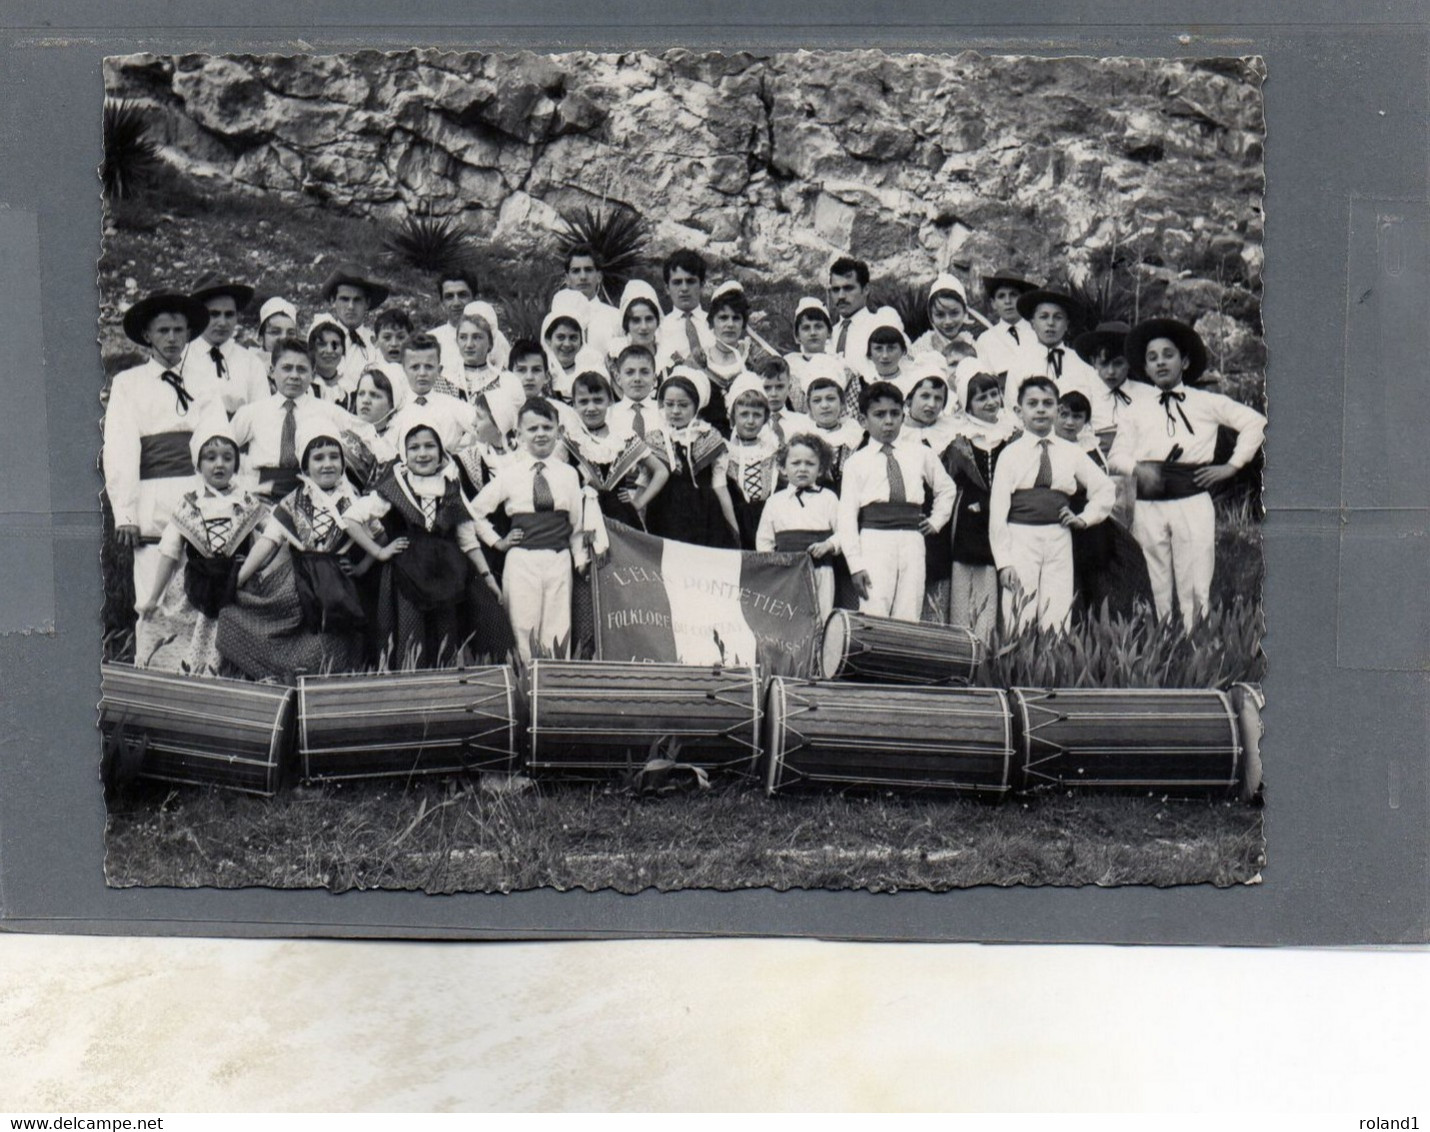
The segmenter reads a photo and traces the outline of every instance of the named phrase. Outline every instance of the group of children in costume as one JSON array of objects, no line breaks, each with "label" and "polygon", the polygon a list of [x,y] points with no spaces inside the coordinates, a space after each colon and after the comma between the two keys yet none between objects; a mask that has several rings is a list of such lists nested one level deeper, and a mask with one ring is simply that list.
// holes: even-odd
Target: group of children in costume
[{"label": "group of children in costume", "polygon": [[[830,266],[828,298],[801,298],[793,314],[797,348],[783,355],[759,335],[745,290],[735,281],[717,285],[702,308],[707,266],[696,252],[676,251],[662,265],[668,310],[651,284],[635,280],[609,305],[593,252],[574,248],[538,340],[508,340],[472,278],[458,271],[437,281],[446,321],[427,331],[385,305],[389,290],[353,266],[334,271],[321,290],[327,307],[300,337],[297,308],[281,297],[262,304],[255,347],[234,343],[239,318],[255,296],[247,284],[207,279],[191,294],[152,294],[126,311],[123,328],[152,358],[114,377],[105,420],[104,468],[119,541],[134,548],[139,662],[150,654],[155,611],[184,614],[194,622],[183,666],[194,672],[236,671],[257,679],[373,665],[441,665],[472,655],[567,648],[574,574],[605,554],[608,519],[685,543],[810,555],[822,614],[841,603],[875,615],[965,623],[986,639],[997,623],[1066,626],[1078,596],[1091,607],[1125,589],[1107,582],[1114,569],[1142,570],[1159,614],[1194,621],[1208,611],[1216,534],[1209,488],[1244,467],[1260,448],[1265,419],[1251,408],[1192,384],[1207,368],[1206,348],[1190,326],[1167,319],[1104,326],[1068,341],[1075,301],[1003,270],[984,277],[990,316],[975,313],[958,278],[940,274],[927,294],[930,330],[912,343],[892,308],[870,309],[868,266],[844,256]],[[1105,521],[1131,502],[1132,554]],[[1238,434],[1230,459],[1215,463],[1218,428]]]}]

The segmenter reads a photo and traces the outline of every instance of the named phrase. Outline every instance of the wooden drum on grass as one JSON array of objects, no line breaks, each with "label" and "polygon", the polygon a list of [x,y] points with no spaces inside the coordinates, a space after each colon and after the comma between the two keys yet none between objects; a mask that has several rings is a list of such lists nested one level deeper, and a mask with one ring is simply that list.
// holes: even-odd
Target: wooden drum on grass
[{"label": "wooden drum on grass", "polygon": [[983,642],[968,628],[877,617],[846,610],[834,610],[824,624],[821,651],[821,672],[825,679],[846,679],[869,683],[920,685],[966,684],[972,681],[986,654]]},{"label": "wooden drum on grass", "polygon": [[509,771],[515,768],[519,737],[515,679],[509,666],[487,666],[462,669],[437,669],[408,672],[299,677],[299,750],[304,780],[324,780],[393,777],[472,771]]},{"label": "wooden drum on grass", "polygon": [[573,773],[639,769],[654,755],[707,769],[753,773],[758,756],[761,682],[758,668],[537,659],[530,669],[529,769]]},{"label": "wooden drum on grass", "polygon": [[294,693],[290,687],[214,677],[200,677],[150,670],[117,663],[101,664],[100,728],[109,746],[107,757],[120,774],[200,786],[214,786],[268,796],[277,792],[293,739]]},{"label": "wooden drum on grass", "polygon": [[1238,795],[1249,799],[1260,784],[1259,754],[1252,770],[1246,735],[1254,720],[1259,741],[1259,713],[1252,697],[1239,695],[1235,706],[1230,694],[1212,690],[1054,689],[1013,688],[1010,695],[1020,736],[1022,777],[1020,787],[1090,790],[1122,789],[1196,795]]},{"label": "wooden drum on grass", "polygon": [[767,788],[770,793],[796,785],[825,785],[943,791],[997,797],[1008,793],[1013,786],[1015,754],[1010,711],[1005,693],[995,689],[949,688],[904,688],[843,682],[816,682],[775,677],[770,684],[766,711]]}]

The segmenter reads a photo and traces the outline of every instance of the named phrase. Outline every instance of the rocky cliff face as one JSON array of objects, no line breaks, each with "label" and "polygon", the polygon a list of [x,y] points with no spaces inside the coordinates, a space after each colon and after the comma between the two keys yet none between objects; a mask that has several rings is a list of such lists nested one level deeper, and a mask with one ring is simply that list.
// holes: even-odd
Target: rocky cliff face
[{"label": "rocky cliff face", "polygon": [[619,201],[651,221],[657,253],[685,245],[757,276],[820,279],[831,255],[852,250],[885,278],[926,280],[949,263],[974,273],[1009,261],[1036,276],[1079,277],[1120,260],[1139,273],[1161,310],[1230,320],[1233,335],[1255,324],[1260,275],[1263,117],[1260,62],[1055,59],[831,53],[700,55],[678,50],[659,54],[572,54],[555,57],[421,51],[329,57],[134,56],[108,62],[108,92],[154,106],[169,158],[191,173],[232,189],[318,203],[384,219],[420,209],[463,216],[473,233],[514,257],[549,249],[559,213],[579,205]]}]

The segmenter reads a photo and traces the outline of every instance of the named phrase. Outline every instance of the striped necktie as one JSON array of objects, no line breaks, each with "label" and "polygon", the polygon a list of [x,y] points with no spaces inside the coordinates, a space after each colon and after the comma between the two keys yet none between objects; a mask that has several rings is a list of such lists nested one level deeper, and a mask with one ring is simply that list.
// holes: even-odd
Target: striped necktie
[{"label": "striped necktie", "polygon": [[533,489],[533,510],[539,512],[554,510],[555,502],[550,486],[544,474],[544,462],[539,461],[534,464]]},{"label": "striped necktie", "polygon": [[299,467],[298,457],[296,449],[296,402],[291,398],[286,398],[283,403],[284,415],[280,438],[279,468],[294,469]]},{"label": "striped necktie", "polygon": [[1052,485],[1052,469],[1049,450],[1050,446],[1050,439],[1044,438],[1038,442],[1040,449],[1040,461],[1033,487],[1050,489]]},{"label": "striped necktie", "polygon": [[884,444],[883,449],[886,460],[889,489],[889,503],[903,503],[908,501],[902,471],[895,456],[894,447],[890,444]]}]

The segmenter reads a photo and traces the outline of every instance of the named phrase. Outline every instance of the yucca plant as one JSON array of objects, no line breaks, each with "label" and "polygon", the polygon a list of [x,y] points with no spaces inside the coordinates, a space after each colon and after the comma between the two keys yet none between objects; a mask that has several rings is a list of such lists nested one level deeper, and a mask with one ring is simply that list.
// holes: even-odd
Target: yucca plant
[{"label": "yucca plant", "polygon": [[876,299],[876,305],[889,305],[897,311],[903,322],[905,333],[911,343],[931,329],[927,308],[927,287],[907,282],[888,285]]},{"label": "yucca plant", "polygon": [[563,260],[571,248],[584,244],[591,249],[597,267],[603,275],[605,299],[613,303],[618,299],[621,291],[642,263],[650,238],[649,227],[644,217],[629,208],[612,205],[595,209],[588,206],[575,213],[561,216],[563,227],[558,234],[558,250]]},{"label": "yucca plant", "polygon": [[541,325],[549,306],[547,296],[522,288],[509,295],[501,301],[503,321],[508,337],[514,342],[521,339],[539,341]]},{"label": "yucca plant", "polygon": [[159,147],[150,134],[150,121],[145,108],[133,102],[121,99],[107,99],[103,109],[103,157],[100,174],[105,196],[111,201],[129,198],[150,178],[160,165]]},{"label": "yucca plant", "polygon": [[1110,321],[1122,321],[1134,326],[1142,317],[1137,290],[1115,271],[1091,277],[1068,287],[1068,294],[1080,305],[1084,330],[1092,330],[1100,323]]},{"label": "yucca plant", "polygon": [[384,234],[383,245],[397,260],[419,271],[437,273],[470,267],[475,254],[475,245],[469,233],[453,217],[436,217],[429,214],[408,215]]}]

